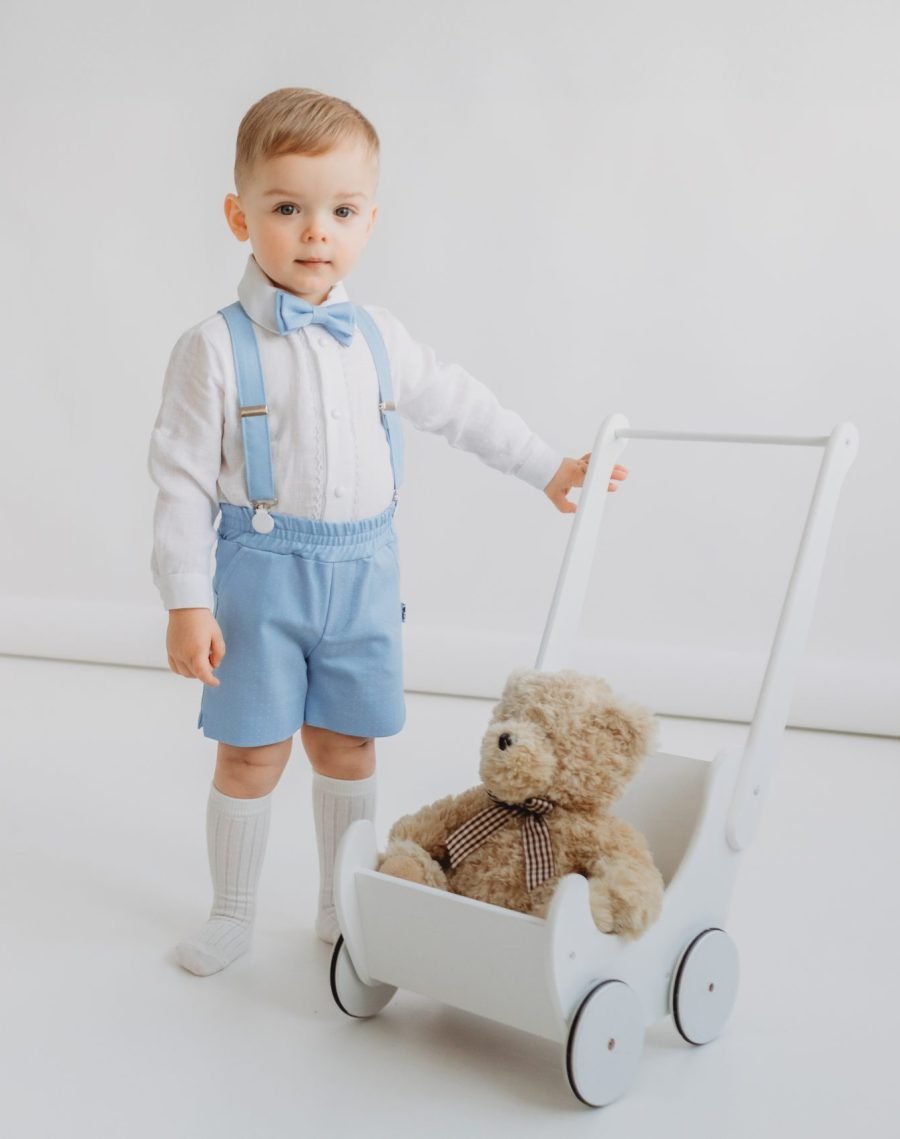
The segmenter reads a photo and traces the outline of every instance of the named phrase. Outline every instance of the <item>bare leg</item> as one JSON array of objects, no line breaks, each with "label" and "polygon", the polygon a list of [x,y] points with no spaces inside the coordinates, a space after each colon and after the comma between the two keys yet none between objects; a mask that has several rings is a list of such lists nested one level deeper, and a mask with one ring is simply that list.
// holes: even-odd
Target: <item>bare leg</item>
[{"label": "bare leg", "polygon": [[346,735],[304,723],[301,729],[301,741],[312,766],[317,774],[336,779],[359,780],[371,776],[375,770],[375,739]]},{"label": "bare leg", "polygon": [[289,739],[277,743],[260,747],[237,747],[219,742],[214,783],[218,790],[228,796],[247,799],[268,795],[277,784],[290,756],[293,740]]}]

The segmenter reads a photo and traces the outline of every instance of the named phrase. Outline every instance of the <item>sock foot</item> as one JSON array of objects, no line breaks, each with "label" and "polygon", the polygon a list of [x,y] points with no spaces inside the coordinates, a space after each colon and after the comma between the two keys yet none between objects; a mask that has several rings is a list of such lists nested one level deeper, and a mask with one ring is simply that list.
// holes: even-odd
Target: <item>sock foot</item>
[{"label": "sock foot", "polygon": [[197,976],[209,976],[224,969],[251,947],[252,927],[229,919],[211,918],[194,937],[183,940],[175,948],[175,958],[179,965]]}]

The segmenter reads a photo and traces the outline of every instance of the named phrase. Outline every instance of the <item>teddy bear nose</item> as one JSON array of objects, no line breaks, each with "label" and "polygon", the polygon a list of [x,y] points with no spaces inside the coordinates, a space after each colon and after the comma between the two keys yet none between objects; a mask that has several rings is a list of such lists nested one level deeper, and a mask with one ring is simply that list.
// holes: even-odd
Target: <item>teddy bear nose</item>
[{"label": "teddy bear nose", "polygon": [[504,732],[499,736],[498,743],[500,749],[505,750],[513,745],[513,738],[510,733]]}]

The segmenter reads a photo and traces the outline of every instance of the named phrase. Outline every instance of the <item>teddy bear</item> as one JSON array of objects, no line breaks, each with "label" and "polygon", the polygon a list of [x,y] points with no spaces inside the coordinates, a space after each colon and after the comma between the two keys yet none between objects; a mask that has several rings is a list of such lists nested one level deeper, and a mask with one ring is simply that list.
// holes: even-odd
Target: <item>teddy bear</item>
[{"label": "teddy bear", "polygon": [[592,917],[599,930],[634,940],[660,916],[664,883],[643,836],[610,810],[657,739],[658,724],[651,711],[617,697],[606,680],[567,669],[555,672],[519,668],[510,674],[481,743],[480,785],[437,801],[394,823],[378,867],[383,873],[544,918],[559,878],[573,872],[588,878]]}]

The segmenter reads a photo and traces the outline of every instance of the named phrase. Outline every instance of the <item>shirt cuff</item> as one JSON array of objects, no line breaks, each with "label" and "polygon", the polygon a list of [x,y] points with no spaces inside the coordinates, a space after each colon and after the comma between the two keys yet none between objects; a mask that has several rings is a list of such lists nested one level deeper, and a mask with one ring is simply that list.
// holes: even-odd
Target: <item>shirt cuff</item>
[{"label": "shirt cuff", "polygon": [[558,470],[563,460],[564,456],[545,443],[538,436],[533,436],[524,459],[510,472],[542,492]]},{"label": "shirt cuff", "polygon": [[174,574],[155,580],[161,596],[165,610],[187,608],[204,608],[213,609],[213,597],[211,585],[208,575],[200,574]]}]

